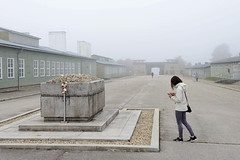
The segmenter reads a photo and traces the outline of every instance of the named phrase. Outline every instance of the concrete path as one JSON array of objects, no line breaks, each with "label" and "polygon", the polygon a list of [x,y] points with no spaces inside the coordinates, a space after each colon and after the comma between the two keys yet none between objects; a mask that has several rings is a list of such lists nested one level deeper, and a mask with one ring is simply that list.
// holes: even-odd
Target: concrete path
[{"label": "concrete path", "polygon": [[[200,82],[194,82],[189,78],[183,78],[183,81],[188,84],[188,96],[193,113],[187,114],[187,118],[195,133],[198,137],[198,141],[195,143],[189,143],[185,142],[181,143],[172,142],[172,139],[177,137],[177,128],[174,113],[174,104],[168,98],[166,92],[171,91],[170,84],[170,76],[154,76],[153,80],[150,76],[142,76],[138,77],[126,78],[113,80],[105,84],[106,94],[106,108],[122,108],[126,107],[133,108],[159,108],[161,112],[160,127],[161,125],[161,143],[160,141],[161,151],[158,153],[134,153],[112,152],[89,152],[53,150],[49,151],[29,150],[9,150],[1,149],[0,152],[1,158],[6,159],[58,159],[62,160],[67,159],[114,159],[118,160],[123,159],[172,159],[191,159],[200,160],[213,159],[240,160],[240,126],[239,128],[240,120],[240,99],[239,101],[240,94],[239,90],[231,90],[227,88],[229,86],[217,86],[213,84],[204,82],[200,80]],[[189,136],[185,128],[184,131],[184,139],[187,140]]]},{"label": "concrete path", "polygon": [[18,91],[18,88],[14,88],[0,89],[0,102],[3,101],[15,99],[24,97],[32,95],[36,95],[40,94],[40,85],[31,85],[33,86],[28,86],[20,87]]},{"label": "concrete path", "polygon": [[[100,132],[86,131],[77,131],[73,132],[67,131],[56,132],[50,131],[19,131],[19,125],[22,125],[32,123],[37,126],[40,124],[42,124],[43,118],[40,118],[40,113],[31,116],[2,127],[0,127],[0,138],[7,140],[20,140],[24,139],[31,140],[105,140],[112,141],[110,140],[119,141],[129,141],[132,136],[135,127],[141,112],[142,111],[138,111],[132,110],[134,111],[120,111],[116,118],[112,121],[107,128]],[[59,122],[60,123],[54,122],[49,122],[49,125],[62,125],[66,126],[73,125],[79,125],[79,123],[74,122],[66,124]],[[82,122],[85,123],[92,123],[96,125],[97,122]],[[41,126],[38,127],[41,128]]]},{"label": "concrete path", "polygon": [[19,114],[32,110],[39,108],[40,108],[40,95],[32,95],[26,94],[28,95],[22,98],[13,98],[14,96],[14,95],[18,95],[18,93],[13,93],[12,98],[14,99],[8,100],[7,100],[0,102],[0,121],[4,120],[8,118],[13,117]]}]

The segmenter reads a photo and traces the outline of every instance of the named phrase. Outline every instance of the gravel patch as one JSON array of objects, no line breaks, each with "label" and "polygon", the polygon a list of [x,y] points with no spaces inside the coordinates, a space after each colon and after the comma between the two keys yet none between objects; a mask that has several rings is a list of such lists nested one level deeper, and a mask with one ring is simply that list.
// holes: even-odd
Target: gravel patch
[{"label": "gravel patch", "polygon": [[57,77],[51,80],[47,81],[48,82],[54,83],[63,82],[88,82],[98,80],[99,80],[101,79],[90,75],[82,74],[71,74],[69,75]]},{"label": "gravel patch", "polygon": [[66,141],[58,140],[0,140],[0,143],[24,143],[43,144],[102,144],[121,145],[150,145],[151,143],[151,139],[153,122],[154,110],[142,110],[142,111],[135,129],[132,137],[130,141],[103,141],[83,140],[78,140],[80,141],[74,140],[64,140]]}]

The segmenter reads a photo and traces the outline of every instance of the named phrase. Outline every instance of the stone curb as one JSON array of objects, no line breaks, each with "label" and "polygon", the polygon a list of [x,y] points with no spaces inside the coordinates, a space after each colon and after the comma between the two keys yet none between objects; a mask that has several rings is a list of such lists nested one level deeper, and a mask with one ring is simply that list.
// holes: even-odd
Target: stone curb
[{"label": "stone curb", "polygon": [[226,89],[235,91],[240,92],[240,90],[239,89],[235,89],[230,87],[220,85],[208,82],[200,81],[202,82],[206,84],[207,84],[218,87]]},{"label": "stone curb", "polygon": [[160,143],[159,145],[160,139],[159,140],[160,130],[159,132],[160,124],[160,116],[159,109],[154,109],[154,113],[153,124],[152,131],[151,144],[152,148],[156,150],[156,151],[160,151]]},{"label": "stone curb", "polygon": [[[196,83],[203,83],[218,87],[227,89],[235,91],[240,92],[240,89],[236,89],[229,87],[220,85],[216,83],[209,80],[201,79],[200,78],[199,82]],[[186,77],[184,78],[192,79],[192,77]]]},{"label": "stone curb", "polygon": [[119,151],[138,152],[159,152],[159,149],[155,148],[153,148],[152,146],[148,146],[124,145],[110,145],[92,144],[76,144],[78,145],[70,144],[18,144],[10,143],[8,144],[1,144],[0,147],[2,149],[30,149],[49,150],[57,150],[76,151]]},{"label": "stone curb", "polygon": [[34,109],[23,113],[9,118],[5,119],[0,121],[0,124],[13,120],[19,118],[28,114],[31,114],[32,113],[40,110],[40,108],[36,108],[38,109]]},{"label": "stone curb", "polygon": [[39,93],[28,94],[20,96],[13,97],[2,99],[0,99],[0,102],[6,101],[10,100],[17,99],[25,97],[27,97],[36,95],[40,95],[40,91]]},{"label": "stone curb", "polygon": [[[158,152],[160,151],[159,138],[159,118],[160,114],[159,113],[159,109],[154,108],[154,112],[153,123],[152,133],[151,144],[146,146],[142,145],[116,145],[96,144],[41,144],[17,143],[4,143],[0,144],[0,148],[9,149],[35,149],[50,150],[48,149],[55,150],[65,150],[92,151],[120,151],[139,152]],[[144,110],[144,108],[139,108],[139,110]]]}]

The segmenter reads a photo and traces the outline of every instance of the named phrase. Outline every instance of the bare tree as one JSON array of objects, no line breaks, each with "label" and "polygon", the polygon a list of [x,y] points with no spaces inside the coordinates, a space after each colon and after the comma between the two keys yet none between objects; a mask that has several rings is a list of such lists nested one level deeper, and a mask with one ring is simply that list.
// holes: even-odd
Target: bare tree
[{"label": "bare tree", "polygon": [[184,75],[185,65],[186,67],[186,61],[180,56],[179,56],[175,58],[175,61],[178,63],[180,71],[181,74]]},{"label": "bare tree", "polygon": [[175,58],[176,62],[182,67],[185,67],[186,63],[186,61],[180,56],[179,56]]},{"label": "bare tree", "polygon": [[227,58],[231,57],[230,49],[228,45],[226,44],[222,44],[218,46],[214,49],[214,50],[212,54],[212,58],[211,61],[216,61]]}]

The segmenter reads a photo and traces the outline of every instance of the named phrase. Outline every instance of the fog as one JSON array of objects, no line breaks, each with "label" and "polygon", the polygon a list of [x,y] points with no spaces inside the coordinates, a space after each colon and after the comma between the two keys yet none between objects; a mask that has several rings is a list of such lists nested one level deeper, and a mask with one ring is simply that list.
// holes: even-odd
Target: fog
[{"label": "fog", "polygon": [[86,41],[92,44],[92,54],[96,54],[112,58],[116,60],[121,59],[142,59],[148,61],[163,61],[180,56],[186,61],[193,63],[210,61],[212,53],[217,46],[224,43],[228,45],[232,55],[237,55],[240,51],[240,21],[239,17],[240,13],[240,0],[135,0],[40,0],[1,0],[0,11],[0,27],[22,32],[30,32],[30,34],[41,38],[40,45],[44,46],[48,46],[48,31],[66,31],[67,35],[67,50],[74,52],[77,51],[76,41]]}]

